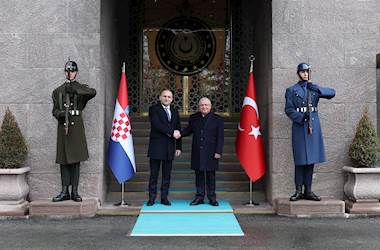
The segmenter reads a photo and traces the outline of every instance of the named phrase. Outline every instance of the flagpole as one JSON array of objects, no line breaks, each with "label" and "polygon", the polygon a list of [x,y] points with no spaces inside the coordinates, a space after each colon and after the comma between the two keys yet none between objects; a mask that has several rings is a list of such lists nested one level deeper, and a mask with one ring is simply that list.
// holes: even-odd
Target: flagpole
[{"label": "flagpole", "polygon": [[[252,189],[253,187],[251,179],[249,181],[250,185],[249,198],[249,202],[244,205],[251,207],[255,206],[260,204],[255,202],[253,200],[253,194]],[[255,59],[255,58],[252,54],[249,56],[250,64],[250,72],[253,72],[253,63]]]},{"label": "flagpole", "polygon": [[[121,201],[113,205],[116,205],[114,206],[126,207],[131,206],[125,201],[124,196],[125,191],[124,188],[124,184],[126,182],[121,183]],[[123,62],[122,67],[122,72],[125,72],[125,62]]]},{"label": "flagpole", "polygon": [[251,180],[249,181],[250,185],[250,191],[249,198],[249,202],[244,205],[251,207],[259,205],[259,203],[253,201],[253,195],[252,188],[253,184],[252,186],[252,182]]},{"label": "flagpole", "polygon": [[121,185],[121,201],[113,205],[123,207],[127,207],[130,205],[125,201],[124,196],[124,183],[125,183],[124,181]]}]

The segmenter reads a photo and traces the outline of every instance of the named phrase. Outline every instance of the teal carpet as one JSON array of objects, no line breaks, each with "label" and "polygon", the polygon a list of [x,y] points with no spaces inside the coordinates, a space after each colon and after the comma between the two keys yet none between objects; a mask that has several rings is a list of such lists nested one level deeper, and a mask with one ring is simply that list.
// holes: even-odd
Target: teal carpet
[{"label": "teal carpet", "polygon": [[219,201],[220,206],[214,207],[207,204],[194,206],[189,205],[190,201],[178,200],[176,201],[172,201],[172,206],[166,206],[159,204],[149,207],[144,204],[136,223],[131,233],[131,236],[244,236],[244,234],[235,216],[234,216],[232,208],[227,201]]}]

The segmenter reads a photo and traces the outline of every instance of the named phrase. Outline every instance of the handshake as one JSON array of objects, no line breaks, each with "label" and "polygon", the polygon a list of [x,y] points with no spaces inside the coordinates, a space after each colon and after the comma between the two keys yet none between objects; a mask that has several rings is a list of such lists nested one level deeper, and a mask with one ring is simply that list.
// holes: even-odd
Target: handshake
[{"label": "handshake", "polygon": [[173,136],[176,140],[177,139],[181,138],[181,134],[179,130],[174,130]]}]

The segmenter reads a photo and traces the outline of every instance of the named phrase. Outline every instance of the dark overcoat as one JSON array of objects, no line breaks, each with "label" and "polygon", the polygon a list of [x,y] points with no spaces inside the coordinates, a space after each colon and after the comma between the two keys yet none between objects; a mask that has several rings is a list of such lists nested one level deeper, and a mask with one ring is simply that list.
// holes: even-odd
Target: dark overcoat
[{"label": "dark overcoat", "polygon": [[73,91],[70,95],[70,110],[74,109],[74,104],[78,104],[76,110],[80,111],[77,114],[69,115],[69,130],[68,135],[66,135],[64,126],[65,120],[65,109],[64,107],[65,103],[66,89],[65,85],[69,83],[64,83],[53,91],[52,96],[54,106],[52,111],[53,115],[58,121],[57,136],[57,140],[56,163],[61,164],[71,164],[86,160],[89,158],[84,126],[82,116],[82,112],[88,101],[96,96],[96,90],[85,85],[75,81],[71,83]]},{"label": "dark overcoat", "polygon": [[[297,111],[297,108],[306,107],[307,105],[307,96],[306,89],[301,85],[306,83],[301,81],[286,89],[285,100],[286,98],[285,111],[286,115],[293,121],[292,128],[292,142],[294,162],[296,166],[307,165],[324,162],[326,160],[323,139],[318,112],[318,110],[310,113],[310,118],[313,130],[312,134],[308,134],[308,123],[304,118],[304,112],[301,112],[301,109]],[[320,98],[332,99],[335,95],[335,89],[323,87],[313,84],[314,90],[310,90],[313,107],[317,107]]]},{"label": "dark overcoat", "polygon": [[[210,113],[204,118],[200,112],[190,115],[188,122],[188,126],[182,131],[181,136],[187,136],[193,133],[192,142],[191,168],[194,170],[202,170],[211,171],[218,170],[219,166],[219,160],[214,158],[215,153],[222,155],[224,142],[224,123],[222,118],[214,113]],[[202,118],[207,120],[203,121],[202,122]]]},{"label": "dark overcoat", "polygon": [[151,159],[162,160],[174,160],[175,151],[176,149],[181,150],[182,148],[181,139],[176,140],[173,136],[174,130],[181,130],[180,119],[178,111],[174,107],[170,106],[171,116],[171,121],[169,122],[167,115],[161,103],[159,103],[154,105],[149,108],[149,115],[151,127],[150,133],[148,155]]}]

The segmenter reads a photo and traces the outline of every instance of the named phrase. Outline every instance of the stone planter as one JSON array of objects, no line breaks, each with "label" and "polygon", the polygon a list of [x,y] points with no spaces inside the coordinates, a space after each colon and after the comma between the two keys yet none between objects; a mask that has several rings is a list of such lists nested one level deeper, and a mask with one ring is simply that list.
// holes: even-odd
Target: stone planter
[{"label": "stone planter", "polygon": [[357,168],[346,166],[344,166],[342,170],[346,172],[348,176],[347,180],[344,186],[344,192],[348,199],[344,202],[346,202],[346,211],[351,213],[370,214],[380,214],[380,168]]},{"label": "stone planter", "polygon": [[26,181],[26,173],[30,171],[30,167],[22,167],[24,168],[10,169],[0,169],[0,215],[4,216],[25,215],[28,210],[28,202],[26,201],[26,197],[29,192],[29,187]]}]

